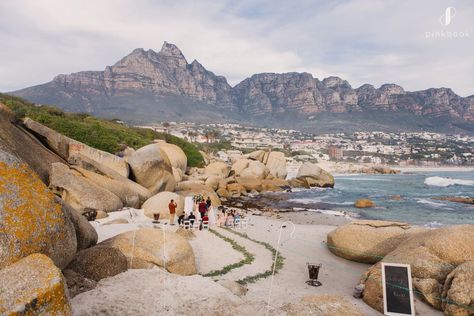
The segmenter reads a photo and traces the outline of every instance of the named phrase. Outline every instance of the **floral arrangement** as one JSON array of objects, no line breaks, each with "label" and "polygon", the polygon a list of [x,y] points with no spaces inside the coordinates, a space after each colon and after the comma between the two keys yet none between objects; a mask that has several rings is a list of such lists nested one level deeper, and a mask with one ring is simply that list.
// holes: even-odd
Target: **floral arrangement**
[{"label": "floral arrangement", "polygon": [[195,203],[199,203],[204,200],[204,197],[200,194],[196,194],[198,195],[194,195],[193,198],[193,202]]}]

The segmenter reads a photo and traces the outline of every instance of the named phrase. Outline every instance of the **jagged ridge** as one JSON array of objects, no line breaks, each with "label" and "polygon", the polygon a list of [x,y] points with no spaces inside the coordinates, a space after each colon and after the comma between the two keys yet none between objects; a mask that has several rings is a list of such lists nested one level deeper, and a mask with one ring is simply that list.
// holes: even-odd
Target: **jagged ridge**
[{"label": "jagged ridge", "polygon": [[430,89],[413,92],[408,92],[398,85],[386,83],[377,89],[368,83],[354,90],[348,82],[337,77],[331,77],[320,80],[307,73],[263,73],[254,75],[231,87],[223,76],[218,76],[207,70],[196,60],[189,64],[180,50],[175,45],[165,42],[159,52],[151,50],[137,49],[112,66],[107,66],[104,71],[87,71],[66,75],[58,75],[51,82],[17,91],[11,93],[38,103],[55,104],[69,111],[83,112],[141,120],[174,119],[212,120],[235,119],[271,120],[275,117],[283,116],[299,119],[313,119],[324,113],[343,114],[373,112],[409,113],[434,120],[442,118],[444,125],[454,123],[462,129],[474,130],[474,95],[463,99],[448,88]]}]

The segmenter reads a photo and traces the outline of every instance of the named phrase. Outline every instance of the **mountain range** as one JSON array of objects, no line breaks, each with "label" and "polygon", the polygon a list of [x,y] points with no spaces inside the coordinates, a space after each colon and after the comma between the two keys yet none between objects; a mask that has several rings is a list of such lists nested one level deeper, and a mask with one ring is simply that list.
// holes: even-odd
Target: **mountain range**
[{"label": "mountain range", "polygon": [[354,89],[347,81],[337,77],[330,77],[320,80],[307,73],[262,73],[253,75],[232,87],[223,76],[216,75],[195,60],[189,64],[178,46],[165,42],[160,51],[136,49],[113,65],[106,67],[104,71],[84,71],[67,75],[58,75],[50,82],[9,93],[40,104],[51,104],[72,112],[85,112],[109,118],[117,118],[136,123],[150,123],[158,121],[241,122],[263,126],[273,126],[303,129],[315,132],[349,132],[360,130],[465,132],[474,134],[474,96],[461,97],[448,88],[432,88],[425,90],[410,92],[395,84],[385,84],[378,88],[368,83]]}]

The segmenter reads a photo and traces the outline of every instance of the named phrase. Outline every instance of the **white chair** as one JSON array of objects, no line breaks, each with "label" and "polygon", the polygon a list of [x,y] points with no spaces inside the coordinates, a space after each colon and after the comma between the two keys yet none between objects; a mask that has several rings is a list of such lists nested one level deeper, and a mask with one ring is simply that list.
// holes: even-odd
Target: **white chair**
[{"label": "white chair", "polygon": [[248,225],[248,220],[250,219],[246,218],[242,218],[240,221],[240,228],[245,229],[247,229]]},{"label": "white chair", "polygon": [[183,224],[184,229],[191,229],[191,224],[189,220],[185,220],[184,219]]},{"label": "white chair", "polygon": [[195,230],[199,230],[200,226],[200,222],[201,221],[197,220],[194,222],[193,229]]},{"label": "white chair", "polygon": [[205,229],[209,230],[209,221],[203,221],[202,224],[203,229]]}]

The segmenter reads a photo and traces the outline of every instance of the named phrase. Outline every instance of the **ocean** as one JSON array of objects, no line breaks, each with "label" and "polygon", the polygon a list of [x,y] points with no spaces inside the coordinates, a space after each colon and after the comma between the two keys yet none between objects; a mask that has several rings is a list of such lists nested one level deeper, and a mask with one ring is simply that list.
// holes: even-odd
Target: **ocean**
[{"label": "ocean", "polygon": [[[417,172],[392,175],[345,175],[335,176],[335,187],[331,189],[321,189],[317,188],[289,193],[287,202],[293,203],[311,210],[331,214],[337,214],[343,212],[362,219],[371,219],[407,222],[413,224],[435,227],[453,224],[474,223],[474,205],[445,201],[436,200],[435,197],[446,196],[465,196],[474,197],[474,171],[461,172],[457,171],[444,171],[442,172]],[[375,202],[376,208],[358,209],[353,206],[355,199],[368,198]]]}]

